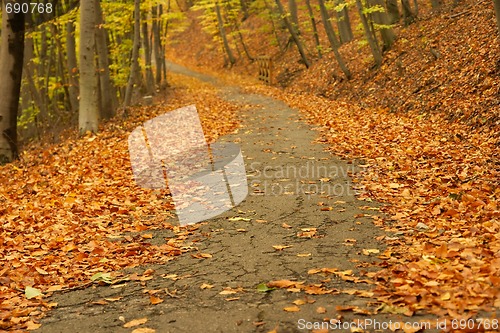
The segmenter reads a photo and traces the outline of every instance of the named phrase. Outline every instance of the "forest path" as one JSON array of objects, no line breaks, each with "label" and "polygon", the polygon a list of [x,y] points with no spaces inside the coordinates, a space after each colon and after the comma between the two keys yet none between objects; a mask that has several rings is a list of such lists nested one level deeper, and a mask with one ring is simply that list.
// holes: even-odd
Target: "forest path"
[{"label": "forest path", "polygon": [[[377,215],[377,203],[359,201],[355,198],[349,173],[359,171],[357,167],[323,151],[324,146],[312,143],[318,134],[300,118],[300,114],[283,103],[268,97],[243,93],[236,87],[223,86],[211,77],[197,73],[177,65],[169,64],[170,70],[214,84],[220,89],[223,99],[246,106],[239,116],[242,126],[237,133],[223,137],[219,140],[235,142],[241,147],[245,161],[250,194],[239,206],[211,220],[196,225],[186,236],[201,253],[210,254],[211,258],[199,259],[189,254],[180,255],[165,265],[152,265],[131,270],[137,272],[153,269],[152,279],[144,281],[131,281],[121,286],[96,286],[53,296],[50,300],[59,304],[43,321],[39,332],[130,332],[139,327],[147,327],[162,332],[268,332],[277,327],[277,332],[305,332],[305,322],[320,322],[326,318],[338,318],[337,306],[364,307],[370,299],[351,295],[354,289],[368,289],[367,284],[349,282],[349,271],[343,280],[341,274],[308,274],[309,269],[336,268],[339,272],[353,270],[355,277],[360,263],[372,261],[376,254],[363,253],[363,249],[378,249],[383,252],[382,244],[374,239],[384,233],[373,224],[371,215]],[[282,279],[298,282],[296,293],[285,289],[263,292],[256,290],[259,284]],[[153,241],[165,242],[171,235],[170,230],[153,231]],[[139,318],[149,318],[145,324],[124,329],[124,322]],[[347,312],[342,320],[350,321],[356,318],[367,318]],[[151,305],[150,293],[164,301],[158,304]],[[272,247],[283,246],[280,251]],[[104,300],[103,305],[94,303]]]}]

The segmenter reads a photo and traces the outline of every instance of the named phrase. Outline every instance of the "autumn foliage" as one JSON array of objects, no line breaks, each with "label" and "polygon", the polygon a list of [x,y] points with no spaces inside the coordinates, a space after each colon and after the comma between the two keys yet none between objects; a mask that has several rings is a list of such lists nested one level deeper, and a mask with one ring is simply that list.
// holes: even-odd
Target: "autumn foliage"
[{"label": "autumn foliage", "polygon": [[[130,108],[128,116],[120,115],[114,120],[103,125],[98,134],[75,139],[76,133],[68,132],[59,144],[28,146],[18,161],[0,168],[0,222],[0,329],[33,329],[39,327],[38,318],[47,310],[56,306],[40,297],[27,297],[30,286],[47,296],[54,292],[82,288],[92,283],[90,278],[99,272],[111,273],[112,277],[121,269],[148,263],[165,263],[177,255],[195,249],[183,246],[183,238],[197,227],[179,228],[166,222],[173,207],[168,192],[142,189],[135,185],[128,155],[127,137],[132,130],[147,120],[176,108],[191,104],[197,105],[207,141],[213,141],[219,136],[232,131],[238,126],[235,114],[236,106],[221,100],[213,87],[193,79],[171,75],[170,80],[172,86],[167,96],[159,96],[158,105]],[[159,245],[151,245],[151,234],[144,231],[159,228],[174,230],[175,236]]]}]

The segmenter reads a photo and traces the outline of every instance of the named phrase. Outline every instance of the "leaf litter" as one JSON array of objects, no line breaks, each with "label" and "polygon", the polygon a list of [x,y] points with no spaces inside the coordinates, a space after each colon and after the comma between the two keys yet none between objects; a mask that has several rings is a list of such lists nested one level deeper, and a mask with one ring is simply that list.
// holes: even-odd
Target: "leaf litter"
[{"label": "leaf litter", "polygon": [[[112,284],[120,280],[118,272],[125,268],[151,263],[164,263],[179,255],[197,249],[185,243],[186,237],[196,231],[197,226],[176,227],[165,222],[173,207],[167,190],[158,191],[138,188],[133,180],[128,154],[127,137],[132,130],[148,119],[183,106],[195,103],[198,109],[203,128],[208,142],[213,142],[221,135],[234,131],[239,126],[235,114],[238,106],[219,99],[215,88],[192,78],[170,74],[169,82],[174,86],[168,91],[167,102],[159,100],[156,105],[131,108],[129,117],[117,115],[116,119],[102,125],[99,133],[81,138],[71,131],[57,144],[35,143],[26,147],[19,161],[0,167],[0,214],[1,218],[0,245],[0,330],[33,329],[39,326],[38,321],[54,305],[44,301],[44,297],[56,291],[83,288],[94,283]],[[152,234],[147,230],[170,229],[174,235],[159,245],[151,245]],[[129,280],[152,279],[153,271]],[[22,307],[24,320],[16,320],[16,311]],[[151,295],[151,304],[157,304],[164,301]],[[211,254],[197,253],[194,257],[211,258]]]}]

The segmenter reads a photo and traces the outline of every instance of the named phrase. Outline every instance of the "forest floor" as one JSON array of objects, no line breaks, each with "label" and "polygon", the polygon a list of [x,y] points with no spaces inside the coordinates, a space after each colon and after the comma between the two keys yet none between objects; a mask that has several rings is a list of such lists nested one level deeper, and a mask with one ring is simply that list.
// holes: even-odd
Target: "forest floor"
[{"label": "forest floor", "polygon": [[[438,12],[424,10],[417,22],[407,27],[397,26],[398,39],[381,68],[373,70],[367,49],[354,41],[340,48],[355,77],[345,81],[329,53],[305,71],[293,47],[275,56],[278,82],[284,89],[260,85],[239,73],[256,73],[255,63],[222,73],[222,58],[217,50],[199,50],[212,39],[193,23],[169,56],[193,69],[197,60],[204,62],[201,71],[224,77],[224,82],[174,65],[169,90],[155,99],[154,105],[134,108],[101,125],[99,133],[79,138],[74,130],[64,134],[56,144],[34,143],[26,146],[20,160],[0,168],[0,233],[0,330],[56,332],[180,332],[184,331],[243,332],[294,332],[312,322],[352,323],[356,320],[377,319],[381,325],[394,324],[380,331],[396,331],[400,322],[428,322],[437,331],[470,332],[497,331],[500,305],[500,199],[499,105],[500,75],[495,20],[491,2],[467,0]],[[131,131],[148,119],[188,104],[196,104],[207,140],[238,142],[245,156],[250,186],[250,196],[238,207],[210,221],[184,228],[177,227],[168,191],[141,190],[133,183],[126,140]],[[252,48],[258,55],[270,52],[255,20],[244,22],[255,35]],[[377,329],[352,327],[338,331],[373,332]],[[419,332],[416,327],[405,327],[404,332]],[[304,171],[297,178],[290,170]]]},{"label": "forest floor", "polygon": [[[128,332],[145,327],[163,332],[298,332],[303,324],[333,319],[332,323],[358,321],[361,328],[366,318],[387,322],[405,321],[401,316],[374,315],[379,304],[369,297],[374,295],[367,286],[368,278],[359,278],[361,272],[373,271],[370,266],[378,254],[384,252],[384,244],[379,241],[385,233],[374,225],[372,219],[380,219],[379,204],[357,200],[350,175],[365,170],[356,163],[348,163],[323,150],[323,146],[314,142],[316,134],[296,110],[273,98],[242,92],[236,87],[219,86],[222,98],[243,108],[238,114],[241,126],[237,133],[221,137],[220,140],[237,142],[241,147],[245,159],[250,189],[249,197],[240,205],[220,216],[185,229],[185,246],[193,250],[162,265],[148,265],[125,270],[119,283],[54,294],[49,300],[58,304],[42,321],[41,332]],[[163,244],[172,237],[172,230],[145,231],[149,242]],[[191,72],[180,66],[171,65],[172,70],[214,83],[212,78]],[[416,323],[420,316],[411,319]]]},{"label": "forest floor", "polygon": [[[225,85],[205,75],[197,74],[179,66],[171,65],[172,70],[214,84],[222,99],[239,109],[235,114],[241,125],[231,134],[219,137],[218,141],[231,141],[240,144],[245,159],[250,189],[248,199],[232,210],[206,222],[184,228],[173,227],[175,220],[165,215],[154,217],[147,224],[156,228],[116,236],[119,240],[150,244],[160,251],[178,250],[162,264],[149,264],[114,272],[111,284],[93,282],[85,287],[55,293],[47,301],[55,306],[41,322],[41,332],[190,332],[291,332],[310,331],[375,332],[377,322],[381,331],[420,332],[455,331],[450,320],[462,318],[487,318],[487,324],[495,323],[495,310],[484,311],[488,307],[470,306],[471,297],[481,305],[490,304],[487,287],[473,297],[463,291],[458,295],[457,275],[463,276],[460,282],[496,284],[496,280],[470,276],[474,268],[457,267],[462,260],[471,260],[476,245],[462,242],[460,238],[440,245],[448,232],[428,224],[397,226],[406,213],[390,217],[380,211],[388,208],[371,200],[373,189],[358,181],[374,176],[368,160],[344,161],[324,150],[325,146],[317,143],[317,133],[307,122],[310,115],[301,113],[276,99]],[[400,188],[382,178],[377,185],[392,193]],[[257,85],[250,89],[268,93],[278,93]],[[486,247],[480,258],[473,262],[488,260]],[[378,271],[385,267],[393,267],[383,275]],[[476,322],[474,329],[488,332]],[[197,100],[198,107],[204,109],[204,101]],[[431,242],[418,242],[423,237],[429,237]],[[494,222],[484,227],[497,228]],[[409,200],[407,195],[401,195],[402,201]],[[390,282],[396,289],[386,289]],[[461,259],[458,250],[466,251]],[[431,311],[441,307],[443,313]],[[452,308],[454,303],[463,308]],[[490,294],[492,303],[496,294]],[[194,91],[197,83],[191,83]],[[145,219],[144,215],[133,218]]]}]

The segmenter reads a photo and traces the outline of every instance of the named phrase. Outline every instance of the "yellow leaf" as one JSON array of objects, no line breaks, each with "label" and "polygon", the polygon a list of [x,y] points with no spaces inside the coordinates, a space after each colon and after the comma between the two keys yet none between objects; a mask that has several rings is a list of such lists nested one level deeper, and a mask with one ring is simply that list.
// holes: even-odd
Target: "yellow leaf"
[{"label": "yellow leaf", "polygon": [[214,285],[210,285],[210,284],[203,283],[200,287],[200,289],[210,289],[214,287]]},{"label": "yellow leaf", "polygon": [[326,308],[320,306],[320,307],[317,308],[316,311],[318,314],[323,314],[327,312]]},{"label": "yellow leaf", "polygon": [[35,267],[36,270],[39,274],[44,275],[48,275],[49,273],[42,269],[37,267]]},{"label": "yellow leaf", "polygon": [[274,245],[272,246],[275,250],[280,251],[284,249],[292,247],[293,246],[283,245]]},{"label": "yellow leaf", "polygon": [[446,292],[445,294],[441,296],[441,300],[449,300],[451,299],[451,295],[450,292]]},{"label": "yellow leaf", "polygon": [[156,331],[156,330],[149,328],[137,328],[132,331],[132,333],[155,333]]},{"label": "yellow leaf", "polygon": [[300,308],[298,306],[294,305],[295,306],[285,307],[283,310],[287,312],[296,312],[300,311]]},{"label": "yellow leaf", "polygon": [[376,254],[380,253],[380,250],[376,249],[363,249],[362,252],[364,255]]},{"label": "yellow leaf", "polygon": [[142,318],[138,319],[135,319],[128,322],[123,325],[123,327],[128,328],[140,325],[145,323],[149,320],[146,318]]},{"label": "yellow leaf", "polygon": [[292,302],[292,303],[296,305],[302,305],[306,304],[306,301],[301,299],[298,299]]},{"label": "yellow leaf", "polygon": [[41,327],[41,324],[37,323],[35,323],[31,320],[26,323],[26,329],[29,330],[36,330]]}]

